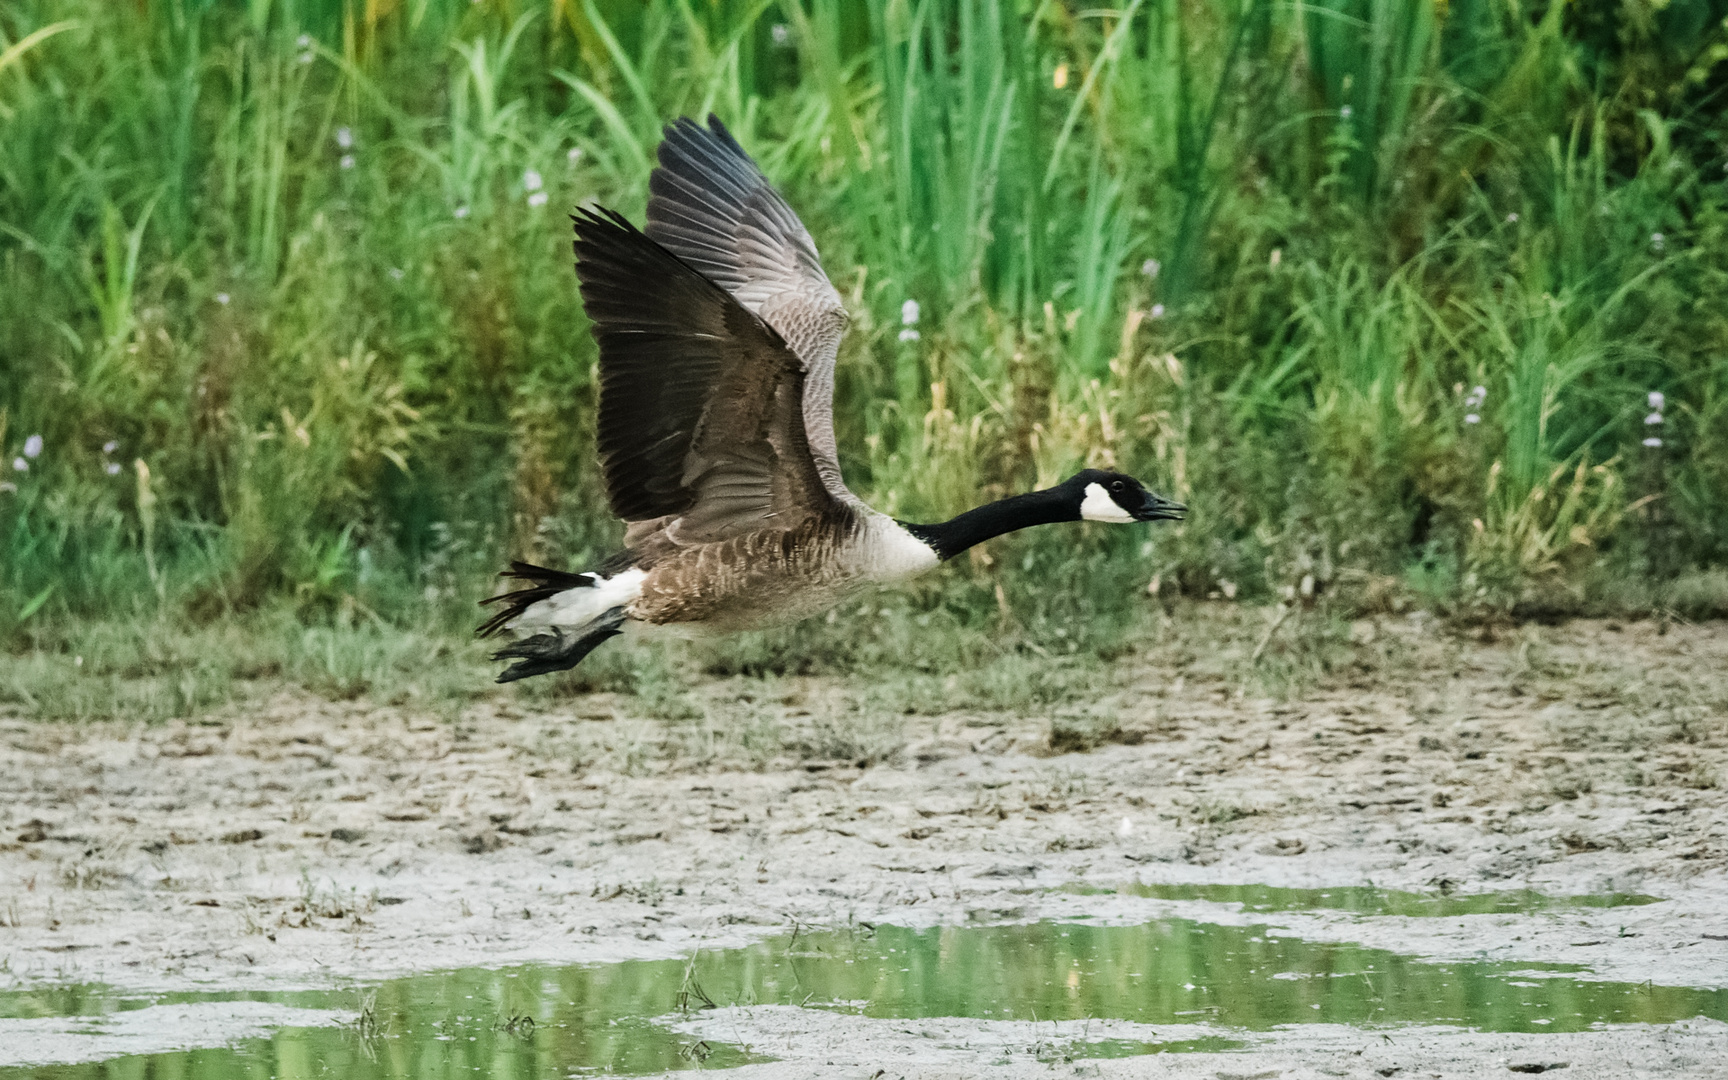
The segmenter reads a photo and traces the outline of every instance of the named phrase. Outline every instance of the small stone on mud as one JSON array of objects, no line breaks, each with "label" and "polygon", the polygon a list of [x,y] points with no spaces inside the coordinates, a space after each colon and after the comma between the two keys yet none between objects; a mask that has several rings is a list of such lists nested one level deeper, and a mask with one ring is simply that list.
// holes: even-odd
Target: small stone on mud
[{"label": "small stone on mud", "polygon": [[21,843],[36,843],[46,840],[48,836],[46,823],[38,819],[33,819],[26,823],[17,835],[17,841]]},{"label": "small stone on mud", "polygon": [[465,851],[471,854],[483,854],[498,850],[503,847],[503,842],[497,833],[491,830],[484,830],[463,838],[463,846]]},{"label": "small stone on mud", "polygon": [[332,830],[330,834],[331,839],[347,843],[353,843],[362,839],[365,835],[363,830],[343,827],[339,827]]},{"label": "small stone on mud", "polygon": [[226,833],[220,838],[224,843],[235,844],[251,842],[262,839],[264,834],[260,829],[250,828]]},{"label": "small stone on mud", "polygon": [[1036,876],[1039,868],[1034,865],[999,865],[975,875],[980,878],[1023,878]]},{"label": "small stone on mud", "polygon": [[1508,1066],[1509,1070],[1515,1073],[1536,1074],[1569,1068],[1569,1062],[1537,1063],[1526,1063],[1512,1064]]},{"label": "small stone on mud", "polygon": [[1020,919],[1025,915],[1025,907],[1015,906],[1013,907],[979,907],[967,909],[966,916],[969,922],[999,922]]}]

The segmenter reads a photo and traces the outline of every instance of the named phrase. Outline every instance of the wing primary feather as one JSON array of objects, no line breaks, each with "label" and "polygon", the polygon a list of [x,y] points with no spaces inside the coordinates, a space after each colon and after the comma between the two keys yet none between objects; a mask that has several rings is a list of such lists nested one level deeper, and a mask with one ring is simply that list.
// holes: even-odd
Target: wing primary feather
[{"label": "wing primary feather", "polygon": [[[799,378],[800,366],[780,334],[690,265],[614,212],[590,208],[573,215],[578,278],[600,353],[600,402],[597,442],[604,485],[615,512],[628,523],[696,515],[683,526],[687,534],[721,534],[767,512],[780,493],[808,492],[808,485],[775,481],[773,477],[812,468],[799,422],[795,434],[771,406],[782,383]],[[801,449],[803,461],[778,458],[769,441]]]},{"label": "wing primary feather", "polygon": [[678,483],[710,387],[718,377],[723,357],[703,340],[723,328],[714,321],[714,287],[616,213],[605,209],[585,209],[574,216],[577,275],[601,354],[601,404],[597,438],[606,489],[615,511],[627,522],[678,513],[688,508],[695,495]]}]

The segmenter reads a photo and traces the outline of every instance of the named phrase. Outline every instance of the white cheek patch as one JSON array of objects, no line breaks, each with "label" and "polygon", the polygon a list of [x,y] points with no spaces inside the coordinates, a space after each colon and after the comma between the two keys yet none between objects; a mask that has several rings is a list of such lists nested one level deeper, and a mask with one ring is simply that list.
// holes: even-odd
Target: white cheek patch
[{"label": "white cheek patch", "polygon": [[1087,485],[1084,499],[1081,505],[1081,517],[1085,520],[1114,523],[1131,523],[1136,519],[1114,501],[1099,483],[1094,482]]}]

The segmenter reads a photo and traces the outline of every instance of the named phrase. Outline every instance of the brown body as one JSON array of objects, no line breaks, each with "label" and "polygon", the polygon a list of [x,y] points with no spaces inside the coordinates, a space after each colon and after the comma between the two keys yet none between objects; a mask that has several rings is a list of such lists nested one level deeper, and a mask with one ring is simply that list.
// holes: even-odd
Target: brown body
[{"label": "brown body", "polygon": [[849,546],[860,530],[852,512],[838,508],[832,514],[807,518],[790,529],[765,529],[714,542],[685,546],[661,543],[657,554],[643,553],[636,565],[647,572],[638,598],[625,609],[630,618],[654,625],[687,625],[725,632],[755,629],[801,619],[829,608],[872,580],[867,568],[849,557]]}]

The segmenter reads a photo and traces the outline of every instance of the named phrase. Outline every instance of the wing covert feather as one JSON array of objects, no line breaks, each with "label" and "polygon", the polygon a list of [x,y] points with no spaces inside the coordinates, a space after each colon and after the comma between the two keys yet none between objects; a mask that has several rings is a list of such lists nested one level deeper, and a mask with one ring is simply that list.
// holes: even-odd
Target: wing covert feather
[{"label": "wing covert feather", "polygon": [[706,128],[685,117],[667,126],[651,181],[646,233],[736,299],[778,332],[805,367],[806,379],[800,403],[807,443],[824,486],[838,500],[855,502],[841,479],[833,430],[832,401],[836,356],[848,319],[839,295],[823,272],[814,243],[797,216],[717,118],[710,115]]}]

